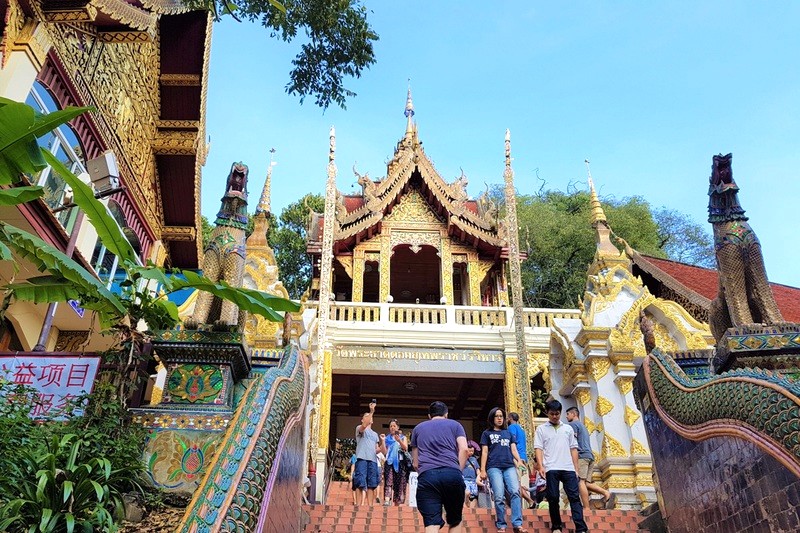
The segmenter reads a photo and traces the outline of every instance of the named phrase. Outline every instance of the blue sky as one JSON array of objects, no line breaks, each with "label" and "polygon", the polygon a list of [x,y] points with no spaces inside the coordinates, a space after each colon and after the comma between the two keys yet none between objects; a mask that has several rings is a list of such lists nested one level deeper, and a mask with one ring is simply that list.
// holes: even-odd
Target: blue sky
[{"label": "blue sky", "polygon": [[271,207],[276,213],[308,192],[324,192],[329,127],[337,127],[338,188],[345,193],[358,191],[351,166],[375,178],[386,175],[386,161],[405,129],[404,107],[408,77],[411,82],[420,138],[441,175],[451,182],[463,169],[469,180],[469,193],[475,197],[489,184],[502,183],[504,131],[511,129],[516,186],[521,193],[535,193],[544,178],[546,188],[565,190],[571,182],[585,187],[585,158],[591,159],[592,174],[602,197],[642,196],[654,206],[679,209],[705,225],[708,181],[712,154],[733,152],[733,174],[741,189],[740,199],[762,243],[770,281],[800,286],[800,254],[794,220],[800,194],[800,67],[799,3],[795,2],[611,2],[460,2],[442,1],[369,2],[370,22],[381,37],[376,46],[377,64],[345,85],[359,95],[347,102],[347,111],[330,107],[325,113],[309,99],[303,105],[283,91],[298,46],[271,39],[265,28],[228,19],[214,25],[207,113],[211,150],[203,173],[202,212],[213,220],[232,161],[244,161],[250,168],[251,211],[255,210],[272,147],[276,148]]}]

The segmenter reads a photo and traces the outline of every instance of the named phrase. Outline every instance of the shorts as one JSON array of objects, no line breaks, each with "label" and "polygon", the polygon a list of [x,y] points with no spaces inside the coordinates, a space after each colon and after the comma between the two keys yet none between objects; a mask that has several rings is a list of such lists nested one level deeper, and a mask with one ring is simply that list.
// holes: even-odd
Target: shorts
[{"label": "shorts", "polygon": [[374,489],[380,484],[380,476],[377,462],[361,459],[357,459],[353,476],[353,487],[357,489]]},{"label": "shorts", "polygon": [[418,509],[423,518],[423,523],[425,527],[436,525],[440,527],[444,526],[445,522],[442,517],[442,507],[444,507],[448,525],[455,526],[461,523],[464,503],[464,496],[466,488],[461,471],[455,468],[443,467],[424,471],[419,475],[416,496]]},{"label": "shorts", "polygon": [[591,478],[593,471],[594,464],[594,460],[579,458],[578,463],[578,470],[577,475],[580,480],[591,482]]},{"label": "shorts", "polygon": [[468,479],[464,478],[464,482],[466,487],[466,490],[469,491],[469,497],[470,501],[476,499],[478,494],[478,486],[476,480],[472,479]]}]

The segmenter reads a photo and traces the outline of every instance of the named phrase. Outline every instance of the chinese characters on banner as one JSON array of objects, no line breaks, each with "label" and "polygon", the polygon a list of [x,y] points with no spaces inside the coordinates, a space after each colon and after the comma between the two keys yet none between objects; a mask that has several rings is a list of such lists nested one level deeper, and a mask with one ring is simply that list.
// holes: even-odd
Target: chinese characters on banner
[{"label": "chinese characters on banner", "polygon": [[[38,400],[30,415],[35,418],[45,418],[60,415],[71,399],[83,394],[91,392],[100,362],[100,358],[91,356],[49,356],[18,354],[14,356],[0,356],[0,376],[12,383],[26,385],[37,390]],[[76,409],[73,414],[78,415],[82,414],[81,409]]]}]

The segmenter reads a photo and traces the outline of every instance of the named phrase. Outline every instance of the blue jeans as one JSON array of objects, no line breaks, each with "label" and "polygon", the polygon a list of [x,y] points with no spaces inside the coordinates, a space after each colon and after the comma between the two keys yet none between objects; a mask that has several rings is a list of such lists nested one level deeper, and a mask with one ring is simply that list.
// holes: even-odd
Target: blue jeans
[{"label": "blue jeans", "polygon": [[496,524],[497,528],[505,528],[507,524],[505,518],[505,496],[508,492],[511,506],[511,515],[512,527],[518,527],[522,526],[522,512],[519,480],[516,467],[512,466],[504,469],[496,468],[488,468],[487,473],[493,494],[496,513]]},{"label": "blue jeans", "polygon": [[559,482],[563,483],[570,505],[572,519],[575,525],[576,533],[587,532],[588,528],[584,520],[582,503],[580,499],[577,474],[573,471],[559,470],[551,470],[546,472],[547,490],[547,499],[549,506],[549,511],[551,522],[551,530],[563,529],[559,506],[560,495],[559,490]]}]

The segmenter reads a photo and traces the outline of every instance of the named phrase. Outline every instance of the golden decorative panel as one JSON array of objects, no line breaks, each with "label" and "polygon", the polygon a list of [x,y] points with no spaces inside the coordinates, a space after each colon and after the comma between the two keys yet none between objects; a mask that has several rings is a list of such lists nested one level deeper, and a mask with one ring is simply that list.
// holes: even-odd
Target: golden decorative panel
[{"label": "golden decorative panel", "polygon": [[548,383],[550,378],[549,366],[550,360],[550,356],[549,352],[538,352],[530,351],[528,354],[528,374],[530,378],[541,372],[545,383]]},{"label": "golden decorative panel", "polygon": [[[652,473],[646,472],[636,473],[635,481],[637,487],[653,487],[655,486]],[[642,497],[642,492],[638,494]]]},{"label": "golden decorative panel", "polygon": [[446,299],[448,305],[454,305],[453,280],[453,268],[452,257],[450,247],[451,243],[449,238],[446,234],[440,237],[441,241],[441,272],[442,294]]},{"label": "golden decorative panel", "polygon": [[616,380],[619,388],[622,394],[626,395],[632,391],[633,387],[633,377],[618,377]]},{"label": "golden decorative panel", "polygon": [[[157,195],[157,184],[155,172],[155,159],[150,146],[156,131],[155,122],[160,115],[158,81],[159,67],[159,44],[157,36],[152,42],[140,42],[119,46],[86,46],[80,31],[75,30],[74,25],[54,24],[47,27],[54,48],[67,71],[75,73],[72,80],[84,103],[98,109],[92,116],[104,141],[117,157],[121,174],[144,214],[158,236],[161,228],[161,203]],[[90,79],[85,79],[89,74],[86,65],[92,65]],[[91,34],[95,30],[89,25],[85,30]]]},{"label": "golden decorative panel", "polygon": [[11,54],[13,47],[22,31],[25,21],[25,16],[19,4],[16,0],[9,0],[7,5],[5,35],[4,33],[2,44],[2,66],[5,67]]},{"label": "golden decorative panel", "polygon": [[505,357],[505,383],[504,383],[506,407],[507,411],[518,411],[518,405],[519,407],[517,391],[517,375],[516,375],[518,359],[515,357]]},{"label": "golden decorative panel", "polygon": [[160,85],[169,86],[201,86],[201,75],[193,74],[162,73],[159,77]]},{"label": "golden decorative panel", "polygon": [[589,364],[589,371],[595,381],[598,382],[608,374],[612,362],[607,357],[591,357]]},{"label": "golden decorative panel", "polygon": [[604,416],[614,409],[614,406],[609,400],[602,396],[598,396],[596,403],[596,411],[600,416]]},{"label": "golden decorative panel", "polygon": [[593,422],[587,417],[584,417],[584,425],[587,429],[587,432],[590,434],[594,432],[597,428]]},{"label": "golden decorative panel", "polygon": [[403,244],[410,245],[411,252],[418,253],[423,245],[428,245],[440,250],[442,242],[442,238],[438,230],[430,231],[404,231],[394,229],[391,233],[390,241],[392,250],[399,245]]},{"label": "golden decorative panel", "polygon": [[411,189],[408,194],[404,195],[399,202],[384,219],[384,223],[400,222],[405,223],[413,223],[417,224],[422,223],[432,224],[438,226],[442,225],[443,221],[434,214],[430,207],[417,190]]},{"label": "golden decorative panel", "polygon": [[633,489],[636,485],[635,475],[621,474],[615,474],[610,477],[607,483],[608,489]]},{"label": "golden decorative panel", "polygon": [[638,419],[641,418],[641,414],[636,410],[627,405],[626,404],[625,411],[624,420],[628,426],[633,426]]},{"label": "golden decorative panel", "polygon": [[82,350],[83,345],[87,343],[89,339],[89,331],[75,330],[76,331],[59,330],[57,340],[54,349],[55,352],[78,352]]},{"label": "golden decorative panel", "polygon": [[328,448],[330,427],[331,405],[332,381],[332,354],[331,350],[324,350],[323,357],[321,390],[319,399],[320,403],[319,416],[319,429],[318,448]]},{"label": "golden decorative panel", "polygon": [[336,256],[335,259],[345,270],[348,276],[349,276],[353,279],[353,256]]},{"label": "golden decorative panel", "polygon": [[591,398],[590,393],[588,389],[583,388],[575,391],[574,396],[577,398],[581,405],[585,406],[589,403]]},{"label": "golden decorative panel", "polygon": [[631,442],[631,447],[630,451],[631,455],[650,455],[650,452],[646,449],[644,445],[637,440],[633,438]]},{"label": "golden decorative panel", "polygon": [[380,303],[386,303],[390,290],[390,268],[391,248],[390,241],[387,235],[381,235],[381,244],[379,266],[379,285]]},{"label": "golden decorative panel", "polygon": [[603,452],[606,457],[627,457],[630,455],[628,453],[620,443],[620,442],[612,437],[607,433],[605,433],[603,439],[602,444]]},{"label": "golden decorative panel", "polygon": [[351,301],[356,302],[363,302],[363,284],[365,261],[363,255],[360,257],[354,257],[352,276],[352,292]]}]

